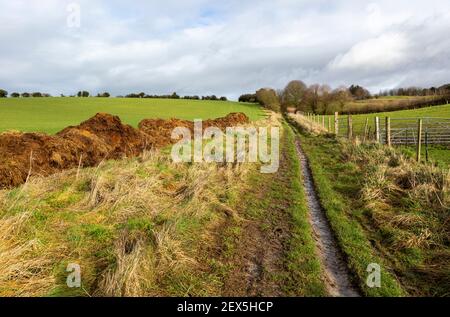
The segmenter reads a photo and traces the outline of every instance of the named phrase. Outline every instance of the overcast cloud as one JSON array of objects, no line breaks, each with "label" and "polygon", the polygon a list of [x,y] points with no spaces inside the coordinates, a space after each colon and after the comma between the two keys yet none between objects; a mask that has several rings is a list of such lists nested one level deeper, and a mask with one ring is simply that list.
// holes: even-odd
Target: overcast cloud
[{"label": "overcast cloud", "polygon": [[[426,87],[450,82],[450,0],[382,0],[378,1],[344,0],[331,1],[257,0],[208,1],[204,0],[166,0],[162,1],[126,0],[0,0],[0,87],[12,92],[35,91],[49,92],[54,95],[75,93],[82,88],[93,93],[108,91],[115,95],[143,91],[149,93],[210,94],[225,95],[232,98],[264,86],[282,88],[291,79],[300,79],[308,83],[327,83],[334,87],[356,83],[368,87],[373,93],[381,89],[414,85]],[[79,28],[69,27],[67,21],[69,13],[67,9],[70,3],[79,3],[81,10],[81,23]]]}]

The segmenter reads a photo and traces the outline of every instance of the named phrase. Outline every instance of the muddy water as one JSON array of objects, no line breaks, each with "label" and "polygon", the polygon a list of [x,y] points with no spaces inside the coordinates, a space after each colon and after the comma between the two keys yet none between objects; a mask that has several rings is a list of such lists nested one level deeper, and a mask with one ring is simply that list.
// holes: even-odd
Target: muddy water
[{"label": "muddy water", "polygon": [[360,296],[358,289],[352,284],[346,262],[338,246],[324,211],[321,206],[315,189],[313,179],[308,161],[301,147],[299,140],[297,138],[296,143],[297,151],[301,162],[302,171],[310,215],[310,220],[313,230],[317,249],[325,275],[325,281],[329,295],[336,297],[356,297]]}]

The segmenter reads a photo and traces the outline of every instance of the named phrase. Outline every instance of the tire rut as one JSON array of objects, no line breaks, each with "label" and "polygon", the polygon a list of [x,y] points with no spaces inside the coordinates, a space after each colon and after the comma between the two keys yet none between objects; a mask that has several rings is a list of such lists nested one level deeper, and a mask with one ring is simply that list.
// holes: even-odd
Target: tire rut
[{"label": "tire rut", "polygon": [[304,186],[309,210],[309,219],[313,230],[317,251],[323,268],[326,286],[329,295],[335,297],[357,297],[361,296],[359,290],[352,284],[349,270],[343,254],[338,246],[324,210],[321,205],[315,188],[312,174],[308,160],[301,146],[300,141],[297,136],[296,141],[296,149],[300,160]]}]

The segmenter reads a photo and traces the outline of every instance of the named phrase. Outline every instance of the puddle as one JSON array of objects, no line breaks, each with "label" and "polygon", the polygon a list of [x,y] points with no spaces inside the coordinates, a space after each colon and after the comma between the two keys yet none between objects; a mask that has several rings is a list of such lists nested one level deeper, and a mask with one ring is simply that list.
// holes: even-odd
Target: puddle
[{"label": "puddle", "polygon": [[307,198],[310,217],[310,222],[313,228],[314,238],[321,262],[325,275],[325,280],[328,292],[330,296],[339,297],[359,297],[360,294],[357,288],[352,284],[346,262],[341,251],[338,246],[324,211],[321,206],[315,189],[313,179],[308,161],[301,147],[299,140],[297,138],[296,143],[297,150],[301,163],[302,173],[304,181],[305,191]]}]

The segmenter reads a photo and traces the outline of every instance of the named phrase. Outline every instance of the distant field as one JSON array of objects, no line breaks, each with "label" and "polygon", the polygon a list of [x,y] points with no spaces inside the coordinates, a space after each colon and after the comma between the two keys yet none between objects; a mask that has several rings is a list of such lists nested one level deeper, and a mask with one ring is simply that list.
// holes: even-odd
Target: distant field
[{"label": "distant field", "polygon": [[104,112],[119,116],[123,122],[136,127],[141,120],[147,118],[160,118],[164,119],[175,118],[192,120],[197,119],[211,119],[224,116],[231,112],[242,112],[248,115],[251,120],[256,120],[264,115],[261,109],[258,105],[233,102],[207,101],[162,99],[99,98],[63,98],[56,97],[52,98],[0,98],[0,131],[15,130],[27,132],[41,132],[53,134],[70,125],[76,125],[99,112]]},{"label": "distant field", "polygon": [[[450,118],[450,105],[444,105],[440,106],[436,106],[417,109],[399,111],[376,113],[356,115],[352,115],[355,132],[359,132],[358,128],[359,129],[363,128],[367,117],[369,119],[369,126],[374,127],[374,123],[375,117],[379,117],[381,121],[379,122],[383,123],[385,117],[396,118],[426,118],[424,117],[433,118]],[[341,115],[340,118],[341,123],[347,122],[347,115]]]},{"label": "distant field", "polygon": [[442,96],[413,96],[385,96],[387,97],[382,97],[350,102],[346,104],[341,112],[346,113],[361,114],[391,111],[395,111],[425,107],[433,105],[446,104],[446,98]]},{"label": "distant field", "polygon": [[367,101],[384,100],[400,100],[417,99],[422,97],[412,96],[383,96],[381,97],[372,99],[368,99]]}]

